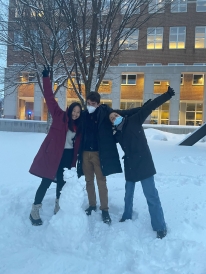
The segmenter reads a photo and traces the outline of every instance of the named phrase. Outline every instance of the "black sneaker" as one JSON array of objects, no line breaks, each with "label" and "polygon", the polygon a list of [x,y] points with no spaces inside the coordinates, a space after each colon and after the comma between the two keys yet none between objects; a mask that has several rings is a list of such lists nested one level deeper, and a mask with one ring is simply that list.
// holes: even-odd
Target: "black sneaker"
[{"label": "black sneaker", "polygon": [[89,206],[85,211],[88,216],[91,215],[92,211],[95,211],[95,213],[97,209],[96,206]]},{"label": "black sneaker", "polygon": [[121,222],[125,222],[127,220],[122,218],[118,221]]},{"label": "black sneaker", "polygon": [[157,231],[157,238],[161,239],[165,237],[167,234],[167,230],[162,230],[164,231]]},{"label": "black sneaker", "polygon": [[103,222],[107,224],[111,224],[111,219],[108,211],[104,210],[102,210],[102,218]]}]

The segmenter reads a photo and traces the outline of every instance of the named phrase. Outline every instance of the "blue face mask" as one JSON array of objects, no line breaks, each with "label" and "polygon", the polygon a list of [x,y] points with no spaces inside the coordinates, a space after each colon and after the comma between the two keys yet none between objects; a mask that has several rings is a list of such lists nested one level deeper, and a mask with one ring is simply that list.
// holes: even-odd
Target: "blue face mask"
[{"label": "blue face mask", "polygon": [[115,119],[113,124],[116,126],[117,126],[122,122],[123,118],[122,116],[117,116],[119,117],[115,117],[117,118]]}]

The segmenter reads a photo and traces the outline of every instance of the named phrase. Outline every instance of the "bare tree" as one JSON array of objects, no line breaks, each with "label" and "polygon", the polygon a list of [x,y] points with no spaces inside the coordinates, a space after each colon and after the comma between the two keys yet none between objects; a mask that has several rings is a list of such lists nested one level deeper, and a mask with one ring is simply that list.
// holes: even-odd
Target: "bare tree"
[{"label": "bare tree", "polygon": [[14,47],[21,53],[19,57],[22,66],[19,70],[27,69],[35,72],[40,87],[43,93],[41,81],[41,72],[43,64],[51,67],[51,81],[58,83],[56,94],[62,85],[66,85],[69,80],[74,91],[84,106],[84,96],[86,96],[92,91],[98,91],[101,83],[109,66],[117,63],[117,58],[120,53],[135,46],[137,40],[128,40],[134,32],[143,27],[151,18],[164,9],[168,2],[152,0],[10,0],[9,13],[9,18],[14,18],[7,23],[1,24],[1,26],[5,31],[0,33],[0,41],[8,46],[8,55],[10,48]]}]

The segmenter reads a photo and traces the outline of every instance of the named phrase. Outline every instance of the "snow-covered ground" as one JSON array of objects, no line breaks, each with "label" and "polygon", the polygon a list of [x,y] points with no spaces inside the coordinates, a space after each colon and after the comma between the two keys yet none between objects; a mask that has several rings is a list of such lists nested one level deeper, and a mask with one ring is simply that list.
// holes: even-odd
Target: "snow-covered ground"
[{"label": "snow-covered ground", "polygon": [[[60,201],[61,209],[57,215],[53,215],[55,195],[55,183],[50,187],[43,202],[41,215],[44,222],[42,227],[33,227],[28,219],[35,192],[40,183],[40,179],[29,174],[28,170],[35,155],[45,135],[36,133],[22,133],[0,132],[0,254],[0,274],[119,274],[206,274],[206,268],[206,143],[200,142],[191,147],[178,146],[179,141],[184,138],[184,135],[176,135],[152,129],[145,130],[152,153],[157,171],[155,179],[164,211],[168,229],[168,236],[162,240],[156,239],[156,233],[152,231],[146,202],[139,182],[136,186],[134,204],[134,220],[123,223],[119,223],[124,203],[124,174],[108,176],[110,214],[113,222],[111,226],[102,223],[100,210],[88,217],[84,213],[84,209],[88,206],[84,177],[77,181],[74,174],[72,179],[66,179],[71,182],[65,185]],[[119,148],[120,156],[124,153]],[[72,172],[67,172],[69,178]]]}]

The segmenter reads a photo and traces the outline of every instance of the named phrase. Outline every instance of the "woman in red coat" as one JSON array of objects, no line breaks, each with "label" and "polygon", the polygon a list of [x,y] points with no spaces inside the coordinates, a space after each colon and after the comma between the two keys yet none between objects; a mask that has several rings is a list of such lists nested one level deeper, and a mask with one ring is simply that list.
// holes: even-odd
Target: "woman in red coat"
[{"label": "woman in red coat", "polygon": [[65,183],[63,179],[63,174],[64,168],[72,169],[70,168],[76,166],[77,155],[80,143],[81,131],[81,121],[80,119],[82,108],[80,104],[76,102],[71,104],[67,110],[63,111],[55,100],[49,76],[49,69],[44,68],[43,73],[43,81],[44,95],[48,109],[52,117],[53,121],[49,131],[38,152],[34,159],[29,171],[32,174],[41,178],[42,178],[41,184],[37,190],[30,215],[30,219],[33,225],[42,225],[42,221],[39,214],[39,210],[42,205],[42,201],[48,189],[52,182],[56,181],[57,185],[56,190],[56,199],[55,203],[54,214],[58,213],[59,207],[59,201],[60,193]]}]

